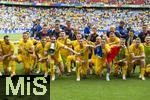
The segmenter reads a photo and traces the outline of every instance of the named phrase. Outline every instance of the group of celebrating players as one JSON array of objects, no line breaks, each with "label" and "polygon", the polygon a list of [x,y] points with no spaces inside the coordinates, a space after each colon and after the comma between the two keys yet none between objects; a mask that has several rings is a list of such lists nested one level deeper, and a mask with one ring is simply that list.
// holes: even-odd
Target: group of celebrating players
[{"label": "group of celebrating players", "polygon": [[[4,74],[13,76],[16,75],[16,63],[22,63],[24,70],[25,75],[30,75],[36,68],[36,73],[38,74],[42,71],[46,78],[49,73],[53,82],[57,73],[59,78],[60,77],[65,74],[68,76],[72,75],[72,71],[76,71],[76,81],[80,81],[81,79],[85,79],[88,75],[92,74],[96,74],[99,78],[103,77],[105,73],[104,69],[107,69],[106,76],[106,80],[110,82],[110,74],[113,74],[117,78],[120,74],[125,81],[127,76],[131,76],[134,72],[136,66],[139,65],[140,71],[139,78],[145,81],[145,76],[149,76],[150,72],[150,60],[149,62],[150,56],[150,38],[149,34],[144,36],[144,42],[142,43],[140,38],[134,36],[133,30],[129,30],[128,34],[128,38],[118,37],[115,32],[115,28],[111,26],[109,34],[102,34],[100,37],[97,33],[97,29],[93,25],[92,30],[89,35],[85,35],[81,34],[77,28],[73,28],[74,34],[74,40],[70,39],[65,30],[59,31],[59,34],[54,33],[50,35],[50,36],[46,34],[40,33],[40,40],[36,40],[36,37],[30,37],[29,32],[24,32],[19,42],[17,42],[17,46],[9,40],[9,36],[5,35],[3,39],[0,40],[0,75],[2,75],[2,71],[4,68]],[[17,47],[17,54],[18,55],[14,54]],[[39,34],[36,35],[39,36]]]}]

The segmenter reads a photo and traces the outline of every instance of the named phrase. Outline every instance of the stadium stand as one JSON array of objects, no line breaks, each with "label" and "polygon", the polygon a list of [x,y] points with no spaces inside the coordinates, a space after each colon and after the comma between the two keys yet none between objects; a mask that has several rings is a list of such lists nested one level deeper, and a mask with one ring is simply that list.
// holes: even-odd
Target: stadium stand
[{"label": "stadium stand", "polygon": [[149,10],[136,10],[128,9],[124,10],[118,9],[106,9],[108,10],[102,9],[94,9],[96,8],[89,9],[83,8],[85,9],[75,8],[45,8],[25,7],[20,7],[12,6],[14,7],[6,6],[2,5],[1,7],[0,5],[0,33],[21,33],[24,31],[28,31],[32,28],[33,24],[32,20],[33,21],[36,19],[40,19],[41,26],[43,26],[45,24],[52,26],[53,26],[54,22],[56,19],[60,20],[63,25],[65,24],[65,20],[71,20],[71,22],[73,26],[77,26],[83,31],[86,26],[87,23],[91,23],[93,25],[97,26],[98,30],[100,30],[100,32],[106,31],[111,26],[118,26],[119,22],[123,19],[126,23],[127,22],[125,26],[127,27],[131,27],[136,31],[140,31],[143,23],[146,24],[150,25],[150,16],[149,18],[150,13]]}]

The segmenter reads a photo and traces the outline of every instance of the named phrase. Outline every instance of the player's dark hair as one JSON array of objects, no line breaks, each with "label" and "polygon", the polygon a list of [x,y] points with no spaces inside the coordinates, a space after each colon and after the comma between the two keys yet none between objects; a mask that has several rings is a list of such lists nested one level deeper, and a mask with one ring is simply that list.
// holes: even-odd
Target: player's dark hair
[{"label": "player's dark hair", "polygon": [[43,27],[47,27],[46,23],[45,25],[44,23]]},{"label": "player's dark hair", "polygon": [[62,32],[67,33],[63,30],[61,31],[59,32]]},{"label": "player's dark hair", "polygon": [[51,35],[50,38],[55,37],[56,39],[56,36],[55,35]]},{"label": "player's dark hair", "polygon": [[134,40],[140,40],[141,41],[140,37],[138,37]]},{"label": "player's dark hair", "polygon": [[5,34],[4,39],[9,38],[9,37],[10,36],[6,35]]}]

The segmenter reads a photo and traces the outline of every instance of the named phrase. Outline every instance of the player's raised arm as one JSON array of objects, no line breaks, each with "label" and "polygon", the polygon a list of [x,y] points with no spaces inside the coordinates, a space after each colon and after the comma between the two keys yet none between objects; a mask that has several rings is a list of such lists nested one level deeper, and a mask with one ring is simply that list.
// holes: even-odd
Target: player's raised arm
[{"label": "player's raised arm", "polygon": [[72,49],[59,42],[57,42],[58,49],[60,50],[60,48],[63,48],[70,51],[75,54],[80,54],[76,52]]}]

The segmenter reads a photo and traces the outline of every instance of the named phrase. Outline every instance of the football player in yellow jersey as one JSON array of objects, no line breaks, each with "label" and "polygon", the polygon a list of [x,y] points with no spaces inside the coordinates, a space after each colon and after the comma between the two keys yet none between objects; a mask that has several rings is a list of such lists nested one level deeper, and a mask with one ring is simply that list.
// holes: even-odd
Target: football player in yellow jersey
[{"label": "football player in yellow jersey", "polygon": [[89,48],[92,47],[93,47],[93,46],[85,44],[83,39],[80,39],[79,41],[79,45],[75,47],[75,49],[74,50],[79,53],[81,54],[77,55],[76,56],[76,65],[77,69],[76,67],[77,79],[75,80],[80,81],[81,76],[81,74],[83,78],[86,78],[87,72],[89,68],[89,60],[88,62],[89,56]]},{"label": "football player in yellow jersey", "polygon": [[82,35],[79,31],[76,35],[76,40],[70,41],[72,42],[66,43],[69,45],[70,43],[73,47],[73,48],[78,45],[79,45],[79,40],[84,37]]},{"label": "football player in yellow jersey", "polygon": [[44,49],[44,51],[45,55],[49,55],[48,60],[49,63],[50,61],[50,66],[51,72],[50,70],[51,74],[51,77],[55,79],[55,78],[54,74],[55,76],[54,72],[55,74],[54,69],[54,64],[58,64],[60,72],[61,76],[62,75],[64,71],[64,67],[60,53],[60,50],[59,49],[63,46],[60,42],[56,41],[56,40],[55,36],[51,36],[51,42],[47,43]]},{"label": "football player in yellow jersey", "polygon": [[132,61],[131,63],[132,59],[132,56],[130,52],[130,47],[135,44],[135,40],[136,42],[135,38],[131,43],[131,46],[129,42],[127,42],[127,46],[126,57],[128,67],[127,70],[127,76],[129,76],[129,78],[134,71],[136,67],[137,66],[132,66]]},{"label": "football player in yellow jersey", "polygon": [[[32,42],[33,45],[35,45],[39,42],[37,41],[32,37],[30,37],[28,32],[24,32],[22,33],[27,35],[27,39]],[[21,38],[20,41],[23,41],[23,38]]]},{"label": "football player in yellow jersey", "polygon": [[145,80],[144,73],[145,75],[145,56],[144,47],[142,43],[141,42],[140,38],[136,38],[135,43],[136,44],[132,44],[129,49],[131,49],[128,51],[130,51],[132,59],[132,66],[135,65],[140,64],[140,74],[139,78],[142,78],[140,79]]},{"label": "football player in yellow jersey", "polygon": [[96,59],[96,64],[95,71],[97,75],[101,77],[102,72],[106,65],[107,70],[106,79],[108,81],[110,81],[110,76],[109,78],[110,74],[110,65],[107,61],[107,55],[108,55],[110,51],[110,47],[107,43],[106,45],[106,41],[103,39],[102,38],[101,43],[100,45],[96,45],[98,46],[96,47],[101,46],[102,50],[102,57],[98,57],[100,56],[96,55],[97,56]]},{"label": "football player in yellow jersey", "polygon": [[[89,60],[90,74],[92,74],[93,67],[93,65],[95,70],[96,60],[97,57],[94,51],[94,49],[92,49],[92,56],[90,60]],[[96,39],[96,41],[93,45],[92,43],[93,46],[100,45],[101,43],[101,37],[99,35]]]},{"label": "football player in yellow jersey", "polygon": [[145,52],[145,56],[146,66],[146,75],[149,76],[150,76],[150,36],[146,36],[145,39],[144,48]]},{"label": "football player in yellow jersey", "polygon": [[60,53],[60,49],[63,48],[67,49],[73,52],[74,54],[75,52],[73,50],[64,45],[57,41],[56,42],[56,37],[55,36],[51,36],[51,42],[48,42],[45,47],[44,50],[44,54],[47,55],[48,55],[48,62],[50,62],[50,69],[52,80],[55,80],[55,73],[54,64],[57,64],[59,67],[59,71],[60,69],[59,75],[62,75],[64,71],[64,67]]},{"label": "football player in yellow jersey", "polygon": [[[31,39],[28,32],[23,32],[23,35],[27,35],[27,40],[32,43],[33,47],[33,51],[36,51],[34,50],[36,46],[39,42],[40,41],[37,41],[33,38],[31,36]],[[35,65],[37,59],[35,55],[35,52],[33,52],[33,53],[30,57],[30,61],[29,59],[30,63],[29,61],[31,68],[31,73],[34,69]],[[23,38],[22,37],[18,43],[23,42]]]},{"label": "football player in yellow jersey", "polygon": [[40,73],[40,69],[42,68],[45,74],[44,75],[46,78],[48,74],[47,63],[46,65],[47,61],[47,56],[44,55],[44,50],[46,43],[46,38],[44,37],[42,37],[41,42],[38,43],[35,48],[35,52],[37,56],[37,73],[36,71],[37,74]]},{"label": "football player in yellow jersey", "polygon": [[16,68],[16,64],[14,58],[14,54],[13,56],[14,52],[14,44],[10,42],[9,38],[10,37],[6,35],[5,37],[4,35],[4,39],[5,40],[1,41],[1,51],[0,49],[1,53],[0,53],[2,57],[4,71],[6,75],[11,71],[11,77],[15,75],[16,73],[15,72]]},{"label": "football player in yellow jersey", "polygon": [[[67,58],[67,63],[66,61],[67,66],[67,70],[68,74],[66,75],[70,75],[71,73],[71,66],[72,62],[75,62],[75,55],[69,55]],[[74,48],[79,45],[79,41],[82,37],[82,34],[78,33],[77,35],[76,33],[76,38],[77,40],[72,41],[68,43],[66,43],[72,45],[73,49]]]},{"label": "football player in yellow jersey", "polygon": [[[33,52],[33,55],[30,56],[30,61],[31,69],[31,73],[34,69],[35,65],[37,59],[34,53],[36,52]],[[31,41],[33,45],[33,51],[36,51],[34,50],[36,46],[36,45],[40,42],[36,40],[32,37],[30,37],[28,32],[26,32],[22,33],[28,35],[28,41]]]},{"label": "football player in yellow jersey", "polygon": [[111,46],[115,45],[119,45],[120,41],[120,39],[112,32],[111,32],[107,41],[109,42],[107,43]]},{"label": "football player in yellow jersey", "polygon": [[28,35],[24,33],[23,36],[23,40],[20,41],[18,47],[19,51],[18,49],[18,55],[17,60],[18,62],[22,62],[24,67],[24,70],[25,74],[28,74],[26,75],[30,74],[32,66],[31,61],[32,55],[34,55],[34,50],[33,43],[28,39]]},{"label": "football player in yellow jersey", "polygon": [[46,36],[46,42],[50,42],[50,37],[48,36]]},{"label": "football player in yellow jersey", "polygon": [[115,57],[114,64],[114,74],[116,77],[119,73],[119,69],[121,70],[120,73],[122,70],[122,79],[125,80],[126,80],[127,68],[128,67],[127,64],[126,56],[127,54],[127,48],[125,44],[125,39],[122,38],[120,41],[120,46],[121,48],[118,55]]},{"label": "football player in yellow jersey", "polygon": [[[68,38],[63,30],[62,33],[61,31],[57,40],[59,42],[63,44],[64,45],[68,46],[68,47],[70,46],[66,44],[68,43],[72,40],[68,39]],[[61,56],[63,60],[64,64],[65,65],[67,58],[71,53],[69,53],[71,52],[63,48],[61,48],[60,51]]]}]

